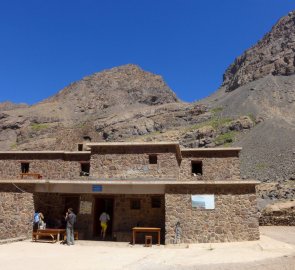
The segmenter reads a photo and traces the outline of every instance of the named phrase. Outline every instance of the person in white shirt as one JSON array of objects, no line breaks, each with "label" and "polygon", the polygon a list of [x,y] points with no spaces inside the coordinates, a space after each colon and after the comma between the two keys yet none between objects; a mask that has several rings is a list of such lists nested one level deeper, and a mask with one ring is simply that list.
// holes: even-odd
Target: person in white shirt
[{"label": "person in white shirt", "polygon": [[103,212],[100,216],[99,218],[101,227],[101,236],[104,240],[105,238],[107,228],[107,224],[110,220],[110,216],[105,212]]}]

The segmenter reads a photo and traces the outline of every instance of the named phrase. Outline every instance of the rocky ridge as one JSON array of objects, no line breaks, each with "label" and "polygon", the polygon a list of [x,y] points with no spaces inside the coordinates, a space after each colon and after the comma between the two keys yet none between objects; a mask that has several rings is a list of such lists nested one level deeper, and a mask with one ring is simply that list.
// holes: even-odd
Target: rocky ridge
[{"label": "rocky ridge", "polygon": [[280,19],[273,27],[270,32],[265,35],[259,42],[241,55],[235,59],[234,63],[228,67],[223,76],[223,82],[222,86],[225,87],[226,91],[232,91],[239,87],[248,83],[264,77],[268,75],[273,75],[275,76],[280,75],[287,76],[295,73],[295,66],[294,62],[295,56],[295,11],[292,11],[286,16]]}]

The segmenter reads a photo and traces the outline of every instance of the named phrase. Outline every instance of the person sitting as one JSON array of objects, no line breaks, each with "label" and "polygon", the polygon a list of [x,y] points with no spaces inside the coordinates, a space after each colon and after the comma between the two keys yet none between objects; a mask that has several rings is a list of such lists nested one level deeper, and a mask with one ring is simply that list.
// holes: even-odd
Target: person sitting
[{"label": "person sitting", "polygon": [[45,224],[44,220],[44,216],[42,212],[40,212],[37,210],[34,214],[33,229],[33,231],[37,231],[37,229],[43,229]]}]

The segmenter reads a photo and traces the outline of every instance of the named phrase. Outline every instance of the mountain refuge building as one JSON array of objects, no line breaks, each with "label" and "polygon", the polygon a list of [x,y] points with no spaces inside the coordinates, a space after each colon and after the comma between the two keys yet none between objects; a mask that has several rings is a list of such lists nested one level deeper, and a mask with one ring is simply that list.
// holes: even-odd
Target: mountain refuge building
[{"label": "mountain refuge building", "polygon": [[[255,240],[259,239],[259,228],[255,187],[259,182],[252,180],[241,180],[239,154],[242,148],[228,148],[182,149],[178,142],[161,142],[139,143],[135,142],[91,143],[77,146],[79,151],[14,151],[0,152],[0,239],[23,237],[31,237],[33,214],[37,209],[44,214],[47,227],[57,228],[62,225],[63,217],[67,208],[71,207],[77,215],[77,223],[75,228],[79,233],[79,239],[99,240],[100,230],[99,216],[104,210],[111,216],[107,232],[107,240],[131,242],[132,229],[144,227],[159,228],[161,244],[222,242]],[[143,234],[138,234],[138,242],[143,241]],[[152,241],[156,241],[156,234]]]}]

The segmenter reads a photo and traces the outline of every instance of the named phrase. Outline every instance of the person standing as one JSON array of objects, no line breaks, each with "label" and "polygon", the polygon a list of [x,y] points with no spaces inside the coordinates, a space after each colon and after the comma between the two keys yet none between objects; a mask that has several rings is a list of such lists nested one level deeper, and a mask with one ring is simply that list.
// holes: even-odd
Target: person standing
[{"label": "person standing", "polygon": [[66,234],[67,240],[66,238],[67,245],[74,245],[74,225],[76,222],[76,216],[73,212],[73,209],[71,208],[69,208],[67,212],[65,217],[66,223]]},{"label": "person standing", "polygon": [[105,212],[103,212],[100,216],[99,218],[101,227],[101,236],[103,239],[104,240],[106,235],[107,225],[107,224],[110,220],[110,216]]}]

